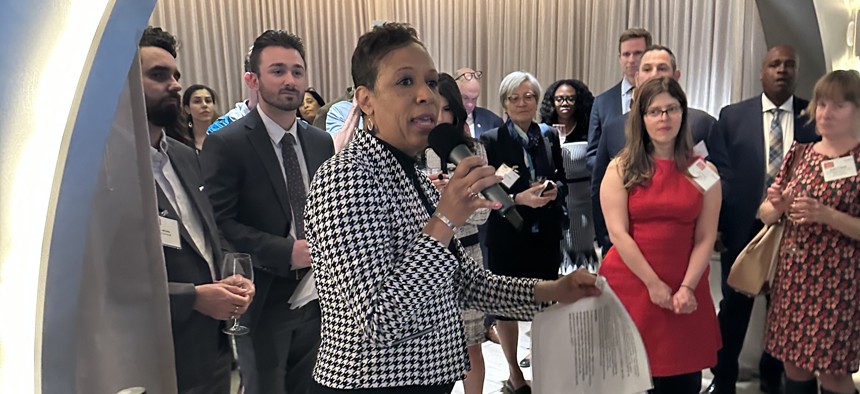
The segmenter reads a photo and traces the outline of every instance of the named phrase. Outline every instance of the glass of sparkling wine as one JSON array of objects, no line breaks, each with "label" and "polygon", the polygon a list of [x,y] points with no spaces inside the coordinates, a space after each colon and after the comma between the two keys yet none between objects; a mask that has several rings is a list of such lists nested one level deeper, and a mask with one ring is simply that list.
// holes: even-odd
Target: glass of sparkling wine
[{"label": "glass of sparkling wine", "polygon": [[[242,287],[243,280],[240,278],[247,278],[252,284],[254,279],[252,261],[250,255],[243,253],[227,253],[224,258],[221,274],[224,281],[237,286]],[[229,320],[227,326],[222,331],[226,334],[236,336],[245,335],[249,333],[249,329],[239,323],[239,316],[232,316]]]}]

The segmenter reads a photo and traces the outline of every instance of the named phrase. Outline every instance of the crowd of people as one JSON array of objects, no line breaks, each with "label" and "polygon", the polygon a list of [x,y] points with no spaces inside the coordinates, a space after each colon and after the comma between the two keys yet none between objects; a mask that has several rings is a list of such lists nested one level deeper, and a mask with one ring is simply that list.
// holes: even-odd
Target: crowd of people
[{"label": "crowd of people", "polygon": [[[139,46],[159,215],[179,223],[179,242],[165,246],[178,388],[181,393],[228,393],[230,385],[231,341],[221,330],[226,319],[238,318],[251,332],[234,338],[244,393],[449,393],[459,380],[468,394],[483,393],[484,367],[481,344],[488,339],[500,343],[510,372],[502,391],[517,394],[532,392],[522,370],[531,360],[517,358],[518,325],[555,302],[569,302],[600,295],[596,275],[604,276],[631,316],[645,344],[653,382],[651,393],[700,393],[704,368],[715,374],[707,393],[735,393],[741,349],[754,301],[725,284],[735,258],[764,224],[786,221],[770,297],[760,374],[763,393],[822,393],[858,393],[850,376],[860,368],[860,193],[860,73],[838,70],[821,77],[809,102],[793,94],[800,61],[792,46],[775,46],[766,53],[761,69],[762,94],[724,107],[718,119],[688,105],[674,51],[652,43],[651,33],[639,27],[623,31],[617,44],[623,79],[596,97],[582,80],[567,78],[553,82],[545,92],[536,76],[523,70],[506,74],[497,90],[503,117],[478,106],[483,72],[466,66],[449,74],[439,72],[414,27],[386,22],[361,36],[351,58],[353,86],[328,104],[308,83],[303,39],[284,30],[269,30],[258,36],[245,57],[243,80],[249,92],[229,113],[216,117],[217,93],[204,85],[190,85],[181,97],[175,37],[160,28],[147,27]],[[429,134],[442,123],[450,123],[474,155],[455,163],[427,147]],[[247,253],[253,260],[254,280],[223,276],[218,265],[225,251]],[[482,197],[480,192],[500,182],[523,222],[516,227],[500,212],[503,203]],[[722,301],[715,311],[708,279],[711,256],[720,251]],[[718,173],[720,182],[707,183],[692,173]],[[312,287],[318,297],[299,303]]]}]

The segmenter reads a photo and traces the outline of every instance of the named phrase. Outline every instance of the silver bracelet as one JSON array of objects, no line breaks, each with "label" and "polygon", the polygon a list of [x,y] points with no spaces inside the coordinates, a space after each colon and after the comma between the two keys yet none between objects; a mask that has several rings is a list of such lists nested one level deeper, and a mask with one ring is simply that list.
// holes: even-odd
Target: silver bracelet
[{"label": "silver bracelet", "polygon": [[444,224],[452,231],[456,231],[456,227],[450,219],[437,210],[432,216],[438,219]]}]

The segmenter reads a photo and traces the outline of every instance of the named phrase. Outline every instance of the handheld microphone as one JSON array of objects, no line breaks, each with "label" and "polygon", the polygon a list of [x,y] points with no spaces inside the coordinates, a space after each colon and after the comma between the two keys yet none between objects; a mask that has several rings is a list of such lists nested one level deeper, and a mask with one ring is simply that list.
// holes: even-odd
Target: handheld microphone
[{"label": "handheld microphone", "polygon": [[[468,148],[465,134],[462,129],[459,130],[450,123],[443,123],[436,126],[429,134],[429,145],[440,158],[447,158],[451,163],[458,164],[467,157],[476,155]],[[479,192],[488,200],[502,203],[502,207],[498,211],[500,215],[508,220],[517,230],[521,229],[524,221],[516,209],[516,204],[502,188],[499,184],[494,184]]]}]

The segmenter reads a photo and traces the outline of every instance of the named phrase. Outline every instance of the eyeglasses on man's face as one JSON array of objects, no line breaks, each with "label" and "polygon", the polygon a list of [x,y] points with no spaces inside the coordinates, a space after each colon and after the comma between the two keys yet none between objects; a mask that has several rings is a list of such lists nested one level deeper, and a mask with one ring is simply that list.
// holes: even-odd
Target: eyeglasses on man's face
[{"label": "eyeglasses on man's face", "polygon": [[475,71],[473,72],[466,72],[458,76],[455,80],[464,79],[468,81],[472,80],[473,79],[481,79],[483,75],[483,71]]},{"label": "eyeglasses on man's face", "polygon": [[654,119],[661,118],[665,114],[671,117],[675,117],[681,114],[682,110],[681,106],[676,104],[667,107],[663,109],[659,108],[652,108],[647,110],[645,114],[648,118]]},{"label": "eyeglasses on man's face", "polygon": [[522,96],[518,95],[512,95],[507,97],[507,101],[512,104],[516,105],[521,102],[528,103],[536,101],[536,96],[532,93],[526,93]]},{"label": "eyeglasses on man's face", "polygon": [[575,103],[576,99],[576,96],[554,96],[554,102],[558,104],[562,104],[566,102],[571,104]]}]

